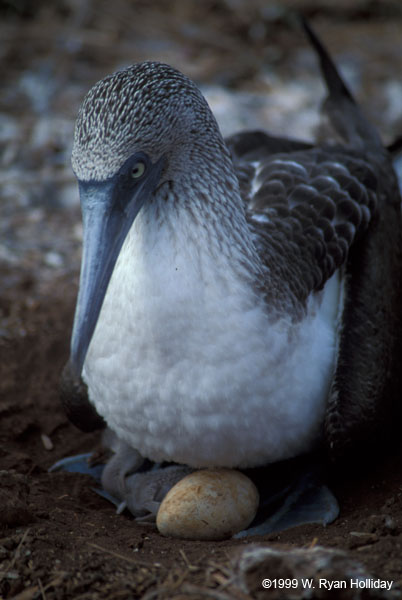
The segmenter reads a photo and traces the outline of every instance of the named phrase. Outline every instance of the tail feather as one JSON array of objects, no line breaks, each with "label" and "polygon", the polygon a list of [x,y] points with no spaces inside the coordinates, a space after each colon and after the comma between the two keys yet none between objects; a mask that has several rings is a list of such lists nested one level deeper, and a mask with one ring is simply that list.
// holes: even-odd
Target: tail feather
[{"label": "tail feather", "polygon": [[320,62],[321,71],[326,83],[328,94],[324,107],[330,119],[333,126],[339,135],[348,143],[355,147],[363,147],[369,144],[378,147],[382,147],[382,143],[379,135],[374,127],[367,119],[350,91],[342,79],[333,61],[328,52],[316,34],[306,20],[302,18],[302,25],[311,43],[319,58]]}]

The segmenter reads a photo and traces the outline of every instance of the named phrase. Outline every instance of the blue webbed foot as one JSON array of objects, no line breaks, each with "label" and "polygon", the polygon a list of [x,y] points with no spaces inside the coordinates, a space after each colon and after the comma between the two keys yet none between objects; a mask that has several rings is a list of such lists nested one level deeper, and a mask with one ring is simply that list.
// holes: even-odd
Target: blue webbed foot
[{"label": "blue webbed foot", "polygon": [[64,458],[56,462],[49,468],[49,472],[63,471],[74,472],[92,476],[99,484],[101,481],[101,476],[105,466],[104,464],[97,464],[91,465],[92,454],[90,453],[83,454]]},{"label": "blue webbed foot", "polygon": [[326,525],[334,521],[339,514],[339,505],[334,495],[325,483],[324,464],[320,463],[313,455],[308,455],[257,469],[250,469],[246,473],[254,482],[259,490],[260,496],[260,503],[256,517],[248,529],[238,533],[233,537],[238,538],[254,535],[265,535],[281,531],[300,525],[315,523]]}]

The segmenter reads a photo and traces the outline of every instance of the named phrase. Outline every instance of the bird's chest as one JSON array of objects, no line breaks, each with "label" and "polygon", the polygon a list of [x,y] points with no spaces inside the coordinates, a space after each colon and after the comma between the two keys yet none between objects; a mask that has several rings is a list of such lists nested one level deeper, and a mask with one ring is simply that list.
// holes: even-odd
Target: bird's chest
[{"label": "bird's chest", "polygon": [[316,434],[322,419],[324,403],[333,358],[331,332],[311,319],[292,336],[285,321],[271,326],[266,313],[252,291],[228,269],[218,269],[190,246],[167,257],[162,250],[167,244],[155,242],[150,250],[135,248],[139,241],[130,234],[124,246],[110,284],[84,367],[84,377],[88,384],[90,397],[111,428],[144,455],[155,460],[172,460],[197,466],[247,466],[294,455],[306,448]]}]

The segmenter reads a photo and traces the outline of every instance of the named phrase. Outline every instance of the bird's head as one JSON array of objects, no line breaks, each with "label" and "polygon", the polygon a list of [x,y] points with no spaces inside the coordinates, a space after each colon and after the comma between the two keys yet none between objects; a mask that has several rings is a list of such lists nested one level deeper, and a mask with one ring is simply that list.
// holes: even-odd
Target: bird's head
[{"label": "bird's head", "polygon": [[204,98],[193,82],[176,70],[167,65],[154,62],[144,62],[110,75],[95,85],[85,97],[77,119],[72,156],[72,165],[78,180],[83,217],[84,235],[80,283],[71,344],[71,361],[76,374],[80,375],[113,270],[125,238],[141,208],[154,199],[158,189],[169,181],[188,175],[199,157],[215,150],[217,146],[224,147],[216,122]]},{"label": "bird's head", "polygon": [[[116,175],[128,160],[136,161],[138,155],[154,164],[163,156],[178,169],[192,147],[202,148],[207,140],[214,140],[218,130],[216,122],[203,96],[195,84],[183,74],[166,64],[155,62],[144,62],[114,73],[97,83],[88,93],[80,109],[76,123],[72,162],[74,171],[79,181],[105,181]],[[175,157],[180,157],[181,161],[176,164]]]}]

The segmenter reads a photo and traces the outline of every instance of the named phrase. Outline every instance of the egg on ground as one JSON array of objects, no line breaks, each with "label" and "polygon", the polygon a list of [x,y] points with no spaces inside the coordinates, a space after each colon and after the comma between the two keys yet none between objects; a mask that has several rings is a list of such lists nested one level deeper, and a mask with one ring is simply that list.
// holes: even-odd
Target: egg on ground
[{"label": "egg on ground", "polygon": [[256,514],[259,502],[259,494],[253,482],[246,476],[239,471],[228,469],[207,469],[193,472],[182,479],[168,492],[161,504],[158,512],[156,521],[158,530],[162,535],[177,538],[199,540],[216,540],[228,538],[249,526]]}]

